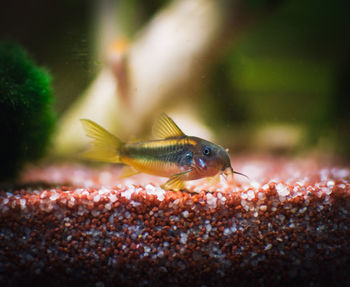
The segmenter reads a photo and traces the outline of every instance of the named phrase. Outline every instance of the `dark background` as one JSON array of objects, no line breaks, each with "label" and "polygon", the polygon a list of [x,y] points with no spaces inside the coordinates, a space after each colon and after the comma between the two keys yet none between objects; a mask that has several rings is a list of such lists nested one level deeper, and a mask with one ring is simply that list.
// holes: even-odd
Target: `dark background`
[{"label": "dark background", "polygon": [[[272,130],[276,127],[286,127],[286,132],[291,131],[299,135],[291,146],[282,146],[283,151],[294,151],[312,147],[321,152],[333,152],[346,156],[350,156],[350,115],[349,108],[350,58],[350,24],[348,17],[350,6],[348,1],[289,0],[281,2],[278,8],[273,10],[269,16],[244,34],[227,49],[222,54],[209,73],[207,83],[202,96],[196,99],[198,105],[202,110],[208,124],[213,127],[224,137],[228,130],[235,130],[235,140],[226,135],[226,141],[235,141],[237,149],[244,147],[247,140],[260,142],[258,130]],[[54,79],[53,84],[56,97],[56,109],[60,116],[88,85],[102,65],[96,56],[95,35],[97,1],[70,0],[54,1],[5,1],[1,4],[0,15],[0,40],[15,40],[27,49],[39,65],[46,67],[52,74]],[[133,1],[118,1],[118,12],[123,32],[132,39],[155,13],[170,1]],[[262,137],[270,135],[262,133]],[[250,1],[258,3],[265,1]]]}]

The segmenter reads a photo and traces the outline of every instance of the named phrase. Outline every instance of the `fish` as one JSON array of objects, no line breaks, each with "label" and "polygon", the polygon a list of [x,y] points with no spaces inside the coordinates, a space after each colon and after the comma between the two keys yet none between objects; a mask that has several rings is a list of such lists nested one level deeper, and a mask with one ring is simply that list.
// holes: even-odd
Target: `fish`
[{"label": "fish", "polygon": [[233,174],[245,175],[232,169],[230,157],[227,150],[218,145],[201,138],[193,136],[187,136],[166,113],[162,113],[153,126],[153,139],[139,142],[124,142],[112,134],[96,123],[88,119],[82,119],[80,120],[87,136],[92,139],[92,148],[85,153],[85,157],[94,160],[116,163],[122,163],[126,165],[122,176],[130,176],[141,172],[157,176],[170,178],[160,187],[166,190],[180,191],[185,189],[185,181],[195,180],[202,178],[210,178],[212,183],[220,180],[220,175],[229,176],[233,178]]}]

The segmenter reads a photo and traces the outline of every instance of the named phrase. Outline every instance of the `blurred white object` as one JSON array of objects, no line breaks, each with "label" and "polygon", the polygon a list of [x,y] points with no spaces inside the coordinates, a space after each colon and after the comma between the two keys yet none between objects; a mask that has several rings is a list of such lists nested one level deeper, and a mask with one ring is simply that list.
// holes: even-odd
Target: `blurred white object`
[{"label": "blurred white object", "polygon": [[[171,104],[171,109],[186,120],[186,125],[181,118],[173,115],[182,127],[191,126],[191,133],[206,138],[210,138],[210,133],[198,120],[196,109],[184,98],[193,96],[193,92],[199,90],[199,86],[213,57],[217,52],[220,40],[223,36],[223,1],[205,0],[180,0],[173,2],[163,10],[158,13],[140,35],[128,46],[123,46],[124,49],[116,49],[109,53],[106,49],[106,57],[109,63],[104,65],[96,79],[86,91],[62,118],[57,135],[54,141],[56,154],[63,155],[71,155],[83,149],[88,140],[85,136],[79,122],[79,118],[87,118],[96,122],[120,136],[127,135],[136,135],[161,111],[169,112],[168,108]],[[106,15],[111,18],[113,14],[107,11]],[[103,21],[109,25],[114,21]],[[110,44],[116,40],[111,38]],[[105,37],[101,37],[105,43]]]}]

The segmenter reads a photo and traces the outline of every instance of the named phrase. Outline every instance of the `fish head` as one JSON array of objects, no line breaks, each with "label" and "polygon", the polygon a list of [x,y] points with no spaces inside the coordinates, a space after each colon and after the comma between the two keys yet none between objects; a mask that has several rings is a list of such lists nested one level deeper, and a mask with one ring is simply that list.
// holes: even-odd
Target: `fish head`
[{"label": "fish head", "polygon": [[194,162],[196,166],[197,170],[201,172],[202,176],[213,176],[219,172],[223,173],[232,170],[233,172],[231,165],[231,161],[228,153],[225,149],[218,145],[208,141],[201,139],[199,139],[194,151],[193,156]]}]

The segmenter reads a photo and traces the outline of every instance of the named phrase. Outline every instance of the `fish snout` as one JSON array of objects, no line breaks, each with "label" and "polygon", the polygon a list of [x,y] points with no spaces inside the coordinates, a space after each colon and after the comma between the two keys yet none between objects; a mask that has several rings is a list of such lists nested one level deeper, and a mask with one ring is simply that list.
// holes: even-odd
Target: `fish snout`
[{"label": "fish snout", "polygon": [[234,172],[232,167],[230,166],[225,168],[224,168],[221,172],[227,182],[230,178],[233,182],[233,176]]}]

